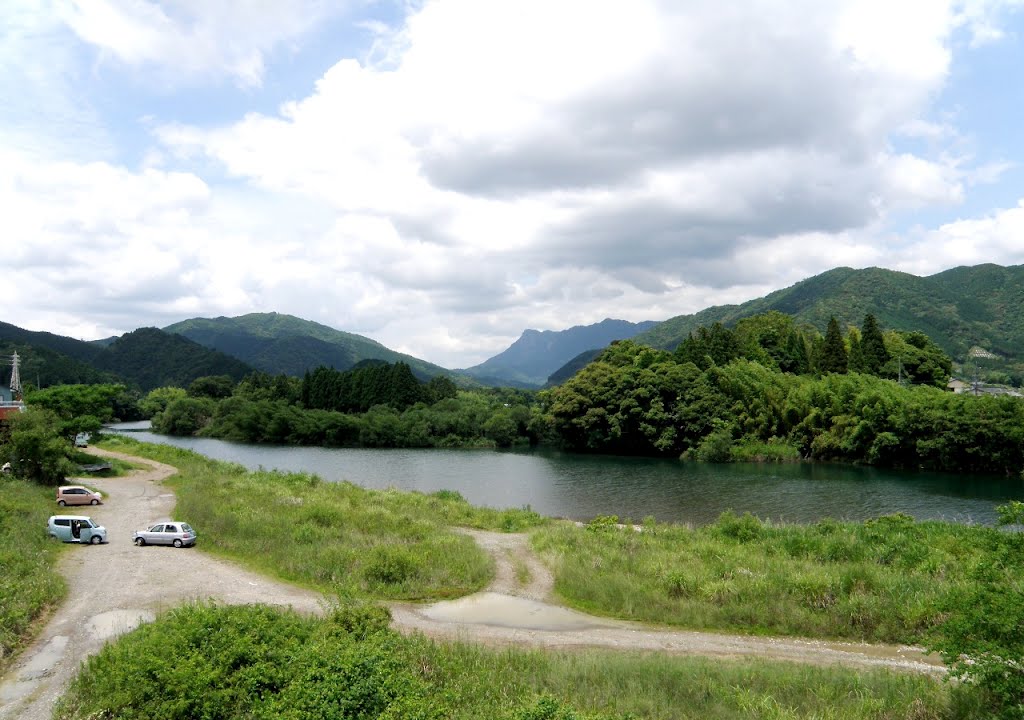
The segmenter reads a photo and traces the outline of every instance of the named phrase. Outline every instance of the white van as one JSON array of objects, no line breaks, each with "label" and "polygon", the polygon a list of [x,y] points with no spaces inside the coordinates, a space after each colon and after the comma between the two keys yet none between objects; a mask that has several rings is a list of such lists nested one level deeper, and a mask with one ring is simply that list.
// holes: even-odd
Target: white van
[{"label": "white van", "polygon": [[107,542],[107,533],[106,528],[97,524],[89,516],[69,515],[55,515],[49,517],[47,529],[50,536],[64,542],[97,544]]}]

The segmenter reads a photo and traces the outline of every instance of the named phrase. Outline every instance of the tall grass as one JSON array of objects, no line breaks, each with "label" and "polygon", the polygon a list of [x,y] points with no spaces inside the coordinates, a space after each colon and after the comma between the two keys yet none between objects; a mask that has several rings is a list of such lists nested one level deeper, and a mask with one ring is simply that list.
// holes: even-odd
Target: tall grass
[{"label": "tall grass", "polygon": [[89,660],[54,714],[58,720],[110,717],[122,719],[249,718],[499,718],[570,720],[574,718],[817,718],[822,720],[891,719],[935,720],[951,717],[948,687],[927,677],[881,671],[870,672],[754,661],[726,662],[662,655],[605,651],[549,652],[438,643],[420,636],[404,637],[388,629],[386,611],[369,607],[340,606],[323,618],[304,617],[289,611],[262,607],[219,607],[199,605],[175,609],[118,640]]},{"label": "tall grass", "polygon": [[[696,529],[648,522],[639,532],[605,523],[582,529],[565,523],[543,527],[532,535],[534,547],[555,568],[556,590],[570,605],[594,612],[645,621],[690,627],[733,631],[888,642],[920,642],[943,621],[950,597],[971,580],[973,570],[1006,541],[1006,536],[993,528],[938,522],[918,522],[900,514],[858,524],[826,520],[807,526],[765,524],[752,517],[726,513],[714,524]],[[1013,560],[1024,573],[1024,557]]]},{"label": "tall grass", "polygon": [[61,545],[50,540],[46,528],[47,518],[53,511],[53,489],[16,479],[8,479],[0,474],[0,672],[4,669],[14,654],[27,642],[40,618],[65,596],[67,586],[53,567]]},{"label": "tall grass", "polygon": [[104,445],[174,465],[180,471],[171,481],[178,497],[175,515],[195,527],[203,546],[282,578],[344,596],[413,600],[459,596],[481,589],[493,576],[493,561],[472,539],[451,529],[454,525],[510,530],[525,529],[545,522],[539,515],[527,510],[498,510],[474,507],[452,491],[433,494],[369,490],[347,483],[328,483],[311,474],[262,471],[249,472],[239,465],[218,462],[181,449],[122,440]]}]

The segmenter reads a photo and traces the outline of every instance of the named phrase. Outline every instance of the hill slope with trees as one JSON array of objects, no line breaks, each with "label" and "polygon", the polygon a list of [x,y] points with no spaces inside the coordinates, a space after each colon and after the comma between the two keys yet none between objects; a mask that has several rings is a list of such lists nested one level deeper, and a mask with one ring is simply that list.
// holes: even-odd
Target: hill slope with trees
[{"label": "hill slope with trees", "polygon": [[[842,329],[859,325],[865,314],[873,314],[881,325],[891,329],[922,332],[968,371],[977,369],[991,380],[1019,385],[1024,375],[1024,266],[1005,267],[988,264],[971,267],[959,267],[926,277],[877,268],[859,269],[837,268],[740,305],[715,306],[694,314],[674,317],[635,337],[635,342],[663,349],[673,349],[689,334],[717,322],[730,326],[743,318],[775,310],[793,317],[798,324],[805,323],[824,333],[830,318],[835,317]],[[978,358],[971,348],[980,348],[997,356],[986,360]]]},{"label": "hill slope with trees", "polygon": [[167,326],[164,331],[185,337],[204,346],[232,356],[264,372],[274,375],[282,373],[299,378],[307,371],[322,366],[343,370],[350,369],[363,360],[380,360],[391,363],[405,362],[417,376],[424,378],[452,374],[448,370],[420,359],[394,351],[374,340],[289,315],[277,313],[254,313],[236,317],[194,318]]}]

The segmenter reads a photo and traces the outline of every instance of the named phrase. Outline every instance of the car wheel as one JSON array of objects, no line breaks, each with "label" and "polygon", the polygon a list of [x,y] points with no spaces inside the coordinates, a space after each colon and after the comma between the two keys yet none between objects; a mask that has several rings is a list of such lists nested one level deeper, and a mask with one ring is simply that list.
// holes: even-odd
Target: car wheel
[{"label": "car wheel", "polygon": [[50,538],[54,541],[59,541],[59,539],[57,535],[55,534],[50,534]]},{"label": "car wheel", "polygon": [[138,538],[135,538],[134,542],[136,546],[141,547],[145,545],[146,544],[145,539],[141,537],[136,537]]},{"label": "car wheel", "polygon": [[102,540],[100,536],[96,535],[92,535],[90,539],[90,543],[95,545],[96,544],[100,544]]},{"label": "car wheel", "polygon": [[184,545],[180,539],[175,539],[173,542],[174,547],[176,548],[180,548]]},{"label": "car wheel", "polygon": [[57,501],[57,504],[61,507],[67,506],[65,500],[61,499]]},{"label": "car wheel", "polygon": [[91,500],[90,504],[94,506],[97,505],[98,505],[99,501],[95,498]]}]

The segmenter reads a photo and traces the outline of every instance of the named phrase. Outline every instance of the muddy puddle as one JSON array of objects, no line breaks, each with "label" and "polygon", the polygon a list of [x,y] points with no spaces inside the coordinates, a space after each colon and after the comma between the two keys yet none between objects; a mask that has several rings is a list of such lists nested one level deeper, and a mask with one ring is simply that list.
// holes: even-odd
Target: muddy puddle
[{"label": "muddy puddle", "polygon": [[482,592],[457,600],[438,603],[419,610],[421,615],[435,621],[484,625],[532,630],[568,631],[598,628],[619,627],[614,624],[565,608],[554,606],[528,599],[491,592]]},{"label": "muddy puddle", "polygon": [[86,625],[87,632],[94,638],[102,640],[111,638],[134,629],[144,622],[151,622],[155,617],[154,613],[148,610],[116,609],[93,616]]}]

